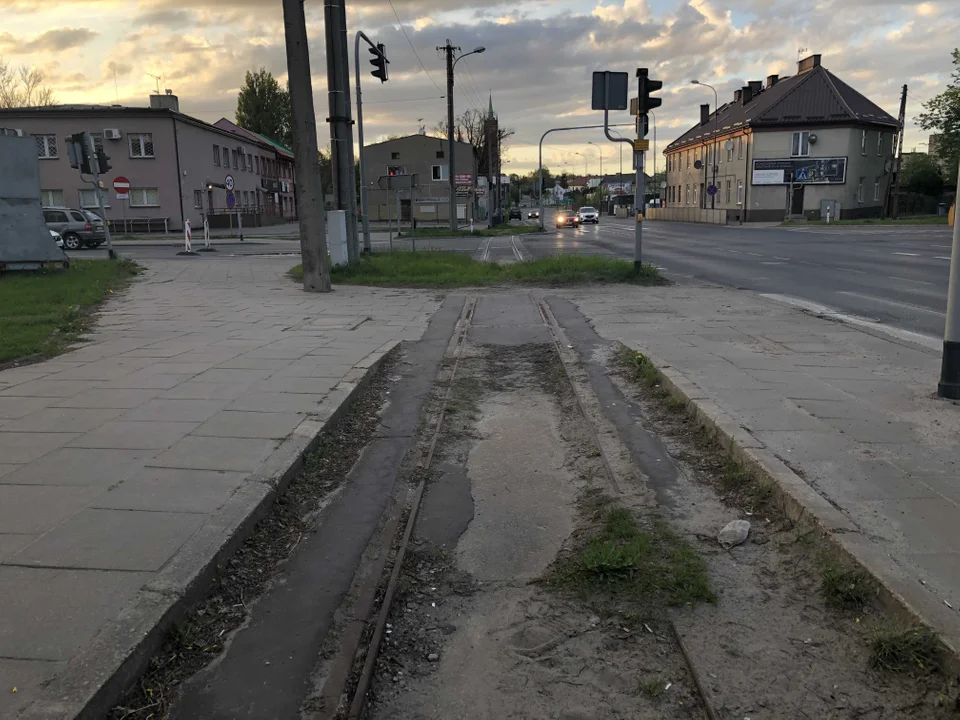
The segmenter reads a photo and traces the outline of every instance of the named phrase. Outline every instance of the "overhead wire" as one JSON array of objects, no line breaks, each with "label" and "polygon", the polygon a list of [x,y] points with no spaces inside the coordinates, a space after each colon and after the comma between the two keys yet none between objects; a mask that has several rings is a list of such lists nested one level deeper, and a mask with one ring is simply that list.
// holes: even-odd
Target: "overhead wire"
[{"label": "overhead wire", "polygon": [[395,15],[400,26],[400,29],[412,50],[421,68],[431,82],[441,93],[445,91],[435,82],[422,61],[416,49],[405,30],[403,22],[393,4],[392,0],[388,0],[388,2]]}]

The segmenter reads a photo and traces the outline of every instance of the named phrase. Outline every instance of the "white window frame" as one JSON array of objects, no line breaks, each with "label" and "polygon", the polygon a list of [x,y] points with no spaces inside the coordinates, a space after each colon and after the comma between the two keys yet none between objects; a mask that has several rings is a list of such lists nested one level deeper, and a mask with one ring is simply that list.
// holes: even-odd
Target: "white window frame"
[{"label": "white window frame", "polygon": [[738,139],[738,159],[743,159],[744,155],[744,139],[741,135]]},{"label": "white window frame", "polygon": [[[129,192],[130,197],[128,202],[130,207],[141,207],[145,208],[150,207],[160,207],[159,192],[158,188],[131,188]],[[148,203],[146,193],[151,190],[156,193],[156,203]]]},{"label": "white window frame", "polygon": [[883,133],[878,130],[877,151],[877,156],[880,157],[882,156],[882,149]]},{"label": "white window frame", "polygon": [[857,194],[856,198],[858,204],[863,204],[863,179],[861,178],[858,185]]},{"label": "white window frame", "polygon": [[216,167],[220,167],[221,163],[220,147],[217,144],[213,145],[214,165]]},{"label": "white window frame", "polygon": [[44,153],[40,153],[38,147],[38,159],[49,159],[54,160],[59,158],[59,150],[57,142],[57,135],[53,134],[38,134],[33,136],[35,139],[44,138]]},{"label": "white window frame", "polygon": [[873,198],[874,202],[880,201],[880,179],[881,178],[877,177],[874,184],[874,194]]},{"label": "white window frame", "polygon": [[731,144],[729,148],[728,150],[727,148],[727,159],[726,157],[727,162],[732,162],[734,158],[734,150],[732,140],[730,142]]},{"label": "white window frame", "polygon": [[[95,190],[91,188],[82,188],[78,190],[78,207],[82,209],[93,210],[99,210],[99,203],[98,203]],[[104,191],[104,208],[110,208],[109,194]],[[86,193],[87,200],[84,199]]]},{"label": "white window frame", "polygon": [[447,181],[449,178],[449,174],[448,165],[431,165],[431,177],[432,181],[437,182]]},{"label": "white window frame", "polygon": [[743,180],[737,180],[737,205],[740,206],[743,204]]},{"label": "white window frame", "polygon": [[791,148],[791,157],[809,157],[809,131],[796,131],[792,133]]},{"label": "white window frame", "polygon": [[64,191],[61,189],[41,189],[41,206],[46,207],[62,207],[65,205],[64,198]]},{"label": "white window frame", "polygon": [[725,203],[729,205],[731,203],[731,199],[732,181],[728,179],[726,182],[726,186]]},{"label": "white window frame", "polygon": [[[155,147],[152,133],[130,133],[128,136],[128,148],[130,158],[139,159],[155,158]],[[146,148],[147,141],[151,146],[151,153],[147,155]],[[134,154],[135,143],[141,154]]]},{"label": "white window frame", "polygon": [[861,155],[867,155],[867,130],[863,129],[861,137]]}]

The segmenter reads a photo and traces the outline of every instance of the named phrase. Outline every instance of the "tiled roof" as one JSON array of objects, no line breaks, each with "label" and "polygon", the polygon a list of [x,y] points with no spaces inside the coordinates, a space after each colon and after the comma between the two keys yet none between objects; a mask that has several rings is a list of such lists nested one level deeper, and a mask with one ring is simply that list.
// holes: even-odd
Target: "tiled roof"
[{"label": "tiled roof", "polygon": [[[776,84],[757,93],[745,104],[735,101],[719,107],[719,137],[746,128],[770,128],[785,126],[856,124],[878,125],[896,129],[897,120],[867,98],[822,66],[817,66],[807,72],[779,80]],[[698,124],[667,146],[665,153],[683,146],[713,138],[717,120],[715,111],[706,124]]]}]

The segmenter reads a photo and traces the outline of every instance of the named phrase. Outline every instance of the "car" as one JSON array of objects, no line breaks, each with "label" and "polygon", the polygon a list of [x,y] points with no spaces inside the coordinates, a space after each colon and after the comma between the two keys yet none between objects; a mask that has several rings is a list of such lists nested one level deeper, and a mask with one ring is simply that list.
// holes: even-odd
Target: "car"
[{"label": "car", "polygon": [[600,214],[596,208],[586,206],[579,209],[578,213],[579,221],[584,224],[589,222],[595,224],[599,223]]},{"label": "car", "polygon": [[538,219],[540,218],[540,214],[539,210],[531,210],[527,215],[528,219]]},{"label": "car", "polygon": [[62,238],[60,234],[53,230],[48,230],[57,247],[62,249],[64,247],[64,243]]},{"label": "car", "polygon": [[511,208],[509,212],[509,219],[511,220],[515,219],[520,220],[522,219],[522,214],[520,208]]},{"label": "car", "polygon": [[63,207],[43,207],[42,210],[48,229],[58,232],[63,239],[65,250],[77,250],[85,247],[96,248],[106,240],[103,220],[95,214],[89,211]]},{"label": "car", "polygon": [[556,217],[556,228],[569,227],[573,227],[575,228],[580,226],[580,220],[577,213],[571,212],[559,211]]}]

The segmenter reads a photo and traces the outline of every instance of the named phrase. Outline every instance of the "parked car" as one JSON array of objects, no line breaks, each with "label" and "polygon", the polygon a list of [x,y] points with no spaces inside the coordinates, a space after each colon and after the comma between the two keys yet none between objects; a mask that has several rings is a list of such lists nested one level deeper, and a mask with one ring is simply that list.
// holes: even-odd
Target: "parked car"
[{"label": "parked car", "polygon": [[519,207],[515,207],[510,209],[509,214],[509,219],[511,220],[515,219],[520,220],[522,219],[522,215],[521,211]]},{"label": "parked car", "polygon": [[569,227],[573,227],[575,228],[580,226],[580,220],[576,212],[566,212],[560,211],[556,217],[556,228]]},{"label": "parked car", "polygon": [[57,246],[62,249],[64,247],[64,243],[62,238],[60,234],[53,230],[49,230],[50,234],[54,241]]},{"label": "parked car", "polygon": [[539,210],[531,210],[527,215],[528,219],[538,219],[540,218],[540,214]]},{"label": "parked car", "polygon": [[586,206],[581,208],[578,212],[579,221],[582,223],[588,223],[598,224],[599,222],[600,212],[595,208]]},{"label": "parked car", "polygon": [[64,247],[69,250],[77,250],[83,247],[96,248],[106,240],[103,219],[91,212],[77,209],[61,207],[44,207],[43,212],[45,221],[49,229],[58,232],[63,239]]}]

